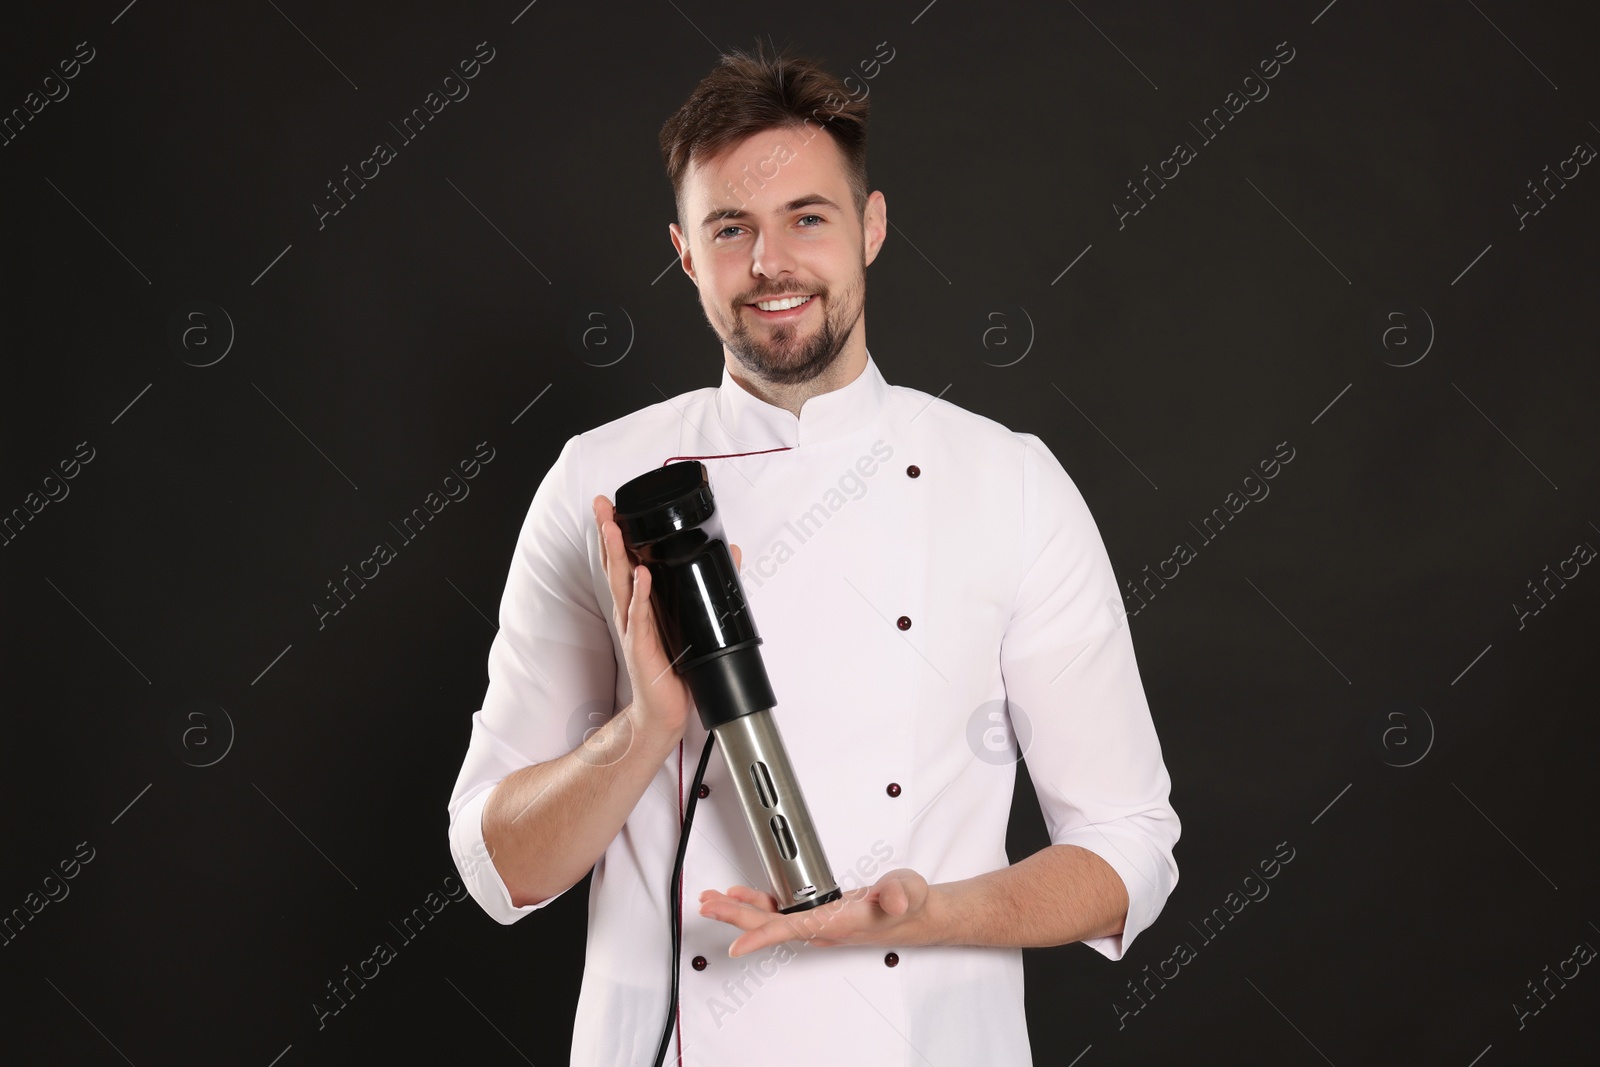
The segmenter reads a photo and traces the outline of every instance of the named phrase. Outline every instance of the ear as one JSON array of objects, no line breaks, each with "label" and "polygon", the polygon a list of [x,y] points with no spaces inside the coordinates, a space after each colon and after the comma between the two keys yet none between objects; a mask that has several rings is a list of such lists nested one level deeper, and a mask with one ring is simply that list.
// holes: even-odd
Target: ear
[{"label": "ear", "polygon": [[863,216],[863,258],[865,263],[870,265],[876,257],[886,237],[887,218],[886,211],[886,200],[882,191],[873,191],[869,196]]},{"label": "ear", "polygon": [[698,287],[698,282],[694,270],[692,255],[687,239],[677,222],[671,222],[669,226],[669,236],[679,257],[680,265],[684,271]]}]

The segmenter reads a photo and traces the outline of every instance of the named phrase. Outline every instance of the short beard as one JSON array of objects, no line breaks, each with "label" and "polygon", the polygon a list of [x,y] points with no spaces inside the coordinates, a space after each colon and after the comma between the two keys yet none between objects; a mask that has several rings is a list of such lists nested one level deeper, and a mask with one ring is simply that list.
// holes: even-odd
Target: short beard
[{"label": "short beard", "polygon": [[797,349],[791,347],[795,328],[787,325],[775,333],[780,340],[775,345],[758,339],[745,321],[742,304],[735,310],[731,332],[720,340],[748,372],[762,381],[773,385],[792,386],[810,381],[827,371],[836,361],[861,315],[864,299],[864,264],[855,284],[842,292],[840,302],[836,304],[827,293],[818,293],[811,299],[823,301],[826,310],[822,325]]}]

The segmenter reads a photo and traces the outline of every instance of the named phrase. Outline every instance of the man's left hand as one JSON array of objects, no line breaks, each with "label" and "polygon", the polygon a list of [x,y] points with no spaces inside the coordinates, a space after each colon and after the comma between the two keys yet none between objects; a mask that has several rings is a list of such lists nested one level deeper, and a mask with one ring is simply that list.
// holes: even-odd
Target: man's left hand
[{"label": "man's left hand", "polygon": [[700,914],[733,925],[745,931],[730,944],[729,956],[738,957],[785,941],[799,940],[822,946],[891,944],[901,946],[932,943],[930,907],[935,890],[914,869],[902,868],[887,872],[875,885],[846,892],[841,899],[796,914],[780,914],[772,895],[741,885],[732,886],[726,894],[711,889],[700,894]]}]

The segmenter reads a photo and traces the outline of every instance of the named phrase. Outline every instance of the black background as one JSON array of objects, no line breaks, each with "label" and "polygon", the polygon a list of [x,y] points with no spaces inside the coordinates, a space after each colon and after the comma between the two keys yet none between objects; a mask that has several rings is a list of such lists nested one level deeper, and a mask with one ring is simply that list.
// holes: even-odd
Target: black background
[{"label": "black background", "polygon": [[[1596,499],[1595,240],[1600,181],[1587,166],[1519,228],[1528,182],[1599,139],[1593,6],[1573,3],[968,3],[754,5],[741,3],[232,4],[41,4],[0,38],[0,108],[9,115],[85,40],[95,58],[0,151],[5,206],[0,514],[10,515],[86,440],[95,458],[0,549],[6,723],[0,914],[21,908],[83,841],[95,857],[0,948],[8,1063],[564,1062],[582,969],[586,889],[509,928],[454,902],[409,943],[390,927],[452,877],[445,806],[464,752],[511,550],[533,491],[568,436],[720,377],[720,350],[666,236],[673,207],[655,136],[724,49],[768,36],[871,89],[870,181],[887,196],[890,236],[872,268],[868,345],[886,377],[1043,437],[1085,493],[1121,578],[1143,577],[1186,539],[1200,551],[1130,622],[1183,825],[1179,887],[1120,963],[1075,945],[1026,952],[1029,1030],[1038,1063],[1591,1063],[1600,980],[1589,966],[1518,1027],[1528,983],[1600,936],[1592,829],[1594,650],[1600,581],[1588,567],[1518,626],[1530,582],[1600,537]],[[470,489],[321,630],[312,604],[485,439],[496,452]],[[313,204],[484,40],[495,58],[322,229]],[[1296,457],[1211,545],[1190,530],[1283,441]],[[396,960],[320,1030],[312,1003],[384,938],[403,945]],[[1193,931],[1283,841],[1296,857],[1212,942]],[[1192,129],[1282,43],[1295,55],[1209,145]],[[1183,940],[1198,956],[1119,1029],[1125,984]],[[1198,156],[1119,228],[1114,205],[1182,139]],[[1048,842],[1026,775],[1019,775],[1012,859]],[[612,310],[590,349],[569,339],[597,300]],[[200,322],[187,347],[168,339],[173,321]]]}]

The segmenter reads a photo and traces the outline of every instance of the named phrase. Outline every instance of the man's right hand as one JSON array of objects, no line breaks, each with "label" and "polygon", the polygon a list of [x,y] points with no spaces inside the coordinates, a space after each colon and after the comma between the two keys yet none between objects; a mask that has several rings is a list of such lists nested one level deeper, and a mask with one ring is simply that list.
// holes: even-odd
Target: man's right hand
[{"label": "man's right hand", "polygon": [[[632,715],[636,728],[671,739],[674,743],[682,736],[693,701],[687,685],[673,667],[661,642],[650,599],[652,575],[624,546],[614,515],[614,505],[605,495],[597,495],[592,502],[604,568],[613,598],[613,618],[622,646],[634,701],[625,712]],[[741,564],[741,552],[737,545],[729,544],[736,570]]]},{"label": "man's right hand", "polygon": [[[650,606],[650,572],[625,550],[611,501],[600,495],[592,500],[604,571],[612,594],[614,619],[632,688],[633,701],[601,726],[586,732],[583,741],[563,757],[532,763],[508,774],[490,790],[480,818],[485,848],[516,909],[543,902],[575,885],[605,854],[674,748],[681,744],[693,696],[665,654]],[[729,545],[736,567],[741,559],[738,547]]]}]

